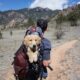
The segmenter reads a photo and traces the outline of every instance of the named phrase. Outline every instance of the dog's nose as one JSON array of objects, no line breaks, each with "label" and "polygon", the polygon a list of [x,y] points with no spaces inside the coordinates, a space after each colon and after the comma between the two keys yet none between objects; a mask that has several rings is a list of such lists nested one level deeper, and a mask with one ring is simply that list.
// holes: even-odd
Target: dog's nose
[{"label": "dog's nose", "polygon": [[36,45],[33,45],[33,48],[36,48]]}]

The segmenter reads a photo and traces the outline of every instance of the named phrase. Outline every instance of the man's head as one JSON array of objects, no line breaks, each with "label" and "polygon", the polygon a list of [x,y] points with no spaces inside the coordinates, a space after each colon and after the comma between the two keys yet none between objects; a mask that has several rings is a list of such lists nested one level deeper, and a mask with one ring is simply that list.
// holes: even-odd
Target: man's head
[{"label": "man's head", "polygon": [[48,25],[48,21],[43,19],[38,19],[37,22],[37,26],[41,28],[43,33],[46,31]]}]

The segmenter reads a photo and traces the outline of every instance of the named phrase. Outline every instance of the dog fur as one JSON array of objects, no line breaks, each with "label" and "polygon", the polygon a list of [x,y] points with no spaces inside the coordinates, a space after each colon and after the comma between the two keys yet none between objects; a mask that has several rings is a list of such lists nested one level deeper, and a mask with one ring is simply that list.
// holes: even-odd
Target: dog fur
[{"label": "dog fur", "polygon": [[[26,45],[27,50],[27,54],[29,58],[29,61],[30,63],[37,62],[39,53],[38,49],[38,45],[41,43],[41,39],[38,35],[34,35],[33,34],[25,36],[24,41],[23,40],[25,47]],[[34,52],[30,49],[33,49],[34,44],[36,47],[35,48],[35,52]]]}]

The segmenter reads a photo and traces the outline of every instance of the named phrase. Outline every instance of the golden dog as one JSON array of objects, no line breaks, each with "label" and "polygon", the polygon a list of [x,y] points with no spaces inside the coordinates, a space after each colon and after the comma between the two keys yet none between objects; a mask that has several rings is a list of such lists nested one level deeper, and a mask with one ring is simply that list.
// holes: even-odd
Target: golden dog
[{"label": "golden dog", "polygon": [[29,58],[29,62],[32,63],[37,61],[38,59],[39,51],[39,47],[37,46],[41,43],[41,39],[38,35],[34,35],[33,34],[25,36],[24,41],[23,40],[25,47],[26,45],[27,50],[27,54]]}]

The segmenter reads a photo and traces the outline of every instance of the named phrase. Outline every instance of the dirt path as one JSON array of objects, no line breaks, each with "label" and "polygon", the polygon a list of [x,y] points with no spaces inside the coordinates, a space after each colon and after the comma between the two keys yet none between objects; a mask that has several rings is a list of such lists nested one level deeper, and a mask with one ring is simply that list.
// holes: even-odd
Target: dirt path
[{"label": "dirt path", "polygon": [[66,70],[67,70],[68,66],[69,65],[64,64],[66,65],[64,66],[61,64],[65,63],[65,57],[67,53],[67,51],[68,51],[72,48],[73,48],[75,44],[77,41],[78,40],[72,40],[74,41],[67,42],[64,44],[60,46],[55,48],[52,50],[51,59],[52,63],[51,61],[51,66],[52,66],[54,70],[52,71],[53,72],[49,71],[49,76],[47,80],[69,80],[67,74],[63,72]]},{"label": "dirt path", "polygon": [[[67,50],[68,51],[72,48],[73,48],[77,41],[78,40],[72,40],[74,41],[67,42],[64,44],[58,47],[57,47],[52,50],[51,59],[52,59],[51,66],[52,66],[54,70],[51,72],[49,69],[49,78],[48,76],[47,80],[70,80],[65,72],[65,70],[69,69],[68,68],[68,66],[66,63],[65,65],[62,63],[65,63],[65,55],[67,54]],[[4,80],[14,80],[14,77],[12,76],[13,72],[12,69],[8,71],[7,75],[5,75],[6,79]],[[64,65],[64,66],[63,67],[63,65]]]}]

